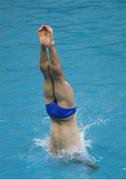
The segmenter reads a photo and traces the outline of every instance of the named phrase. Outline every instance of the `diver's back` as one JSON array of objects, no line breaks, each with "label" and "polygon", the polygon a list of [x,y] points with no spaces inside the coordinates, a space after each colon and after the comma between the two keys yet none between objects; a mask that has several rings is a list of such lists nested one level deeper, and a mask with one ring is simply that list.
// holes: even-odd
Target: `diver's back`
[{"label": "diver's back", "polygon": [[74,149],[79,150],[80,148],[80,132],[76,122],[76,117],[75,115],[70,118],[66,120],[62,120],[62,121],[60,120],[52,119],[51,130],[51,138],[50,140],[52,147],[56,149],[57,151],[62,149],[65,150],[76,150]]}]

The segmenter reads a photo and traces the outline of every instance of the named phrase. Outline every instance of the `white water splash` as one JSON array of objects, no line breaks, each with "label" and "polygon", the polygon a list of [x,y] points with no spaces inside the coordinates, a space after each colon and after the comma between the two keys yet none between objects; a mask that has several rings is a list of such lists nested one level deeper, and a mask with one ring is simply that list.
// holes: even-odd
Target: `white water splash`
[{"label": "white water splash", "polygon": [[102,125],[106,123],[106,120],[102,119],[104,120],[99,119],[98,120],[89,124],[84,127],[81,127],[81,147],[79,151],[77,151],[74,149],[73,149],[69,151],[64,150],[60,150],[58,154],[56,155],[58,156],[53,156],[50,152],[49,148],[48,147],[48,143],[49,137],[43,138],[44,139],[37,138],[32,141],[34,141],[34,145],[37,147],[41,147],[44,151],[46,151],[47,154],[53,158],[57,159],[58,160],[66,162],[69,161],[84,161],[82,162],[86,161],[95,162],[95,158],[88,153],[88,148],[91,148],[92,146],[91,140],[87,140],[86,138],[86,134],[89,129],[95,126],[97,126]]},{"label": "white water splash", "polygon": [[84,127],[83,128],[83,133],[85,133],[91,128],[95,126],[98,126],[103,125],[107,122],[110,120],[107,120],[98,118],[97,121],[95,121],[89,124]]}]

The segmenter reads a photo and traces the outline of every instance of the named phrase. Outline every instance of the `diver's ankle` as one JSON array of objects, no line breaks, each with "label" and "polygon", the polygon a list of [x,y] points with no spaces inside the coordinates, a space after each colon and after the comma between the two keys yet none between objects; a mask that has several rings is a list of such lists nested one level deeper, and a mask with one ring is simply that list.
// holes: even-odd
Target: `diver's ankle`
[{"label": "diver's ankle", "polygon": [[53,40],[49,43],[48,48],[54,47],[55,45],[55,44],[54,40]]},{"label": "diver's ankle", "polygon": [[46,50],[46,47],[48,47],[42,44],[40,44],[40,48],[44,50]]}]

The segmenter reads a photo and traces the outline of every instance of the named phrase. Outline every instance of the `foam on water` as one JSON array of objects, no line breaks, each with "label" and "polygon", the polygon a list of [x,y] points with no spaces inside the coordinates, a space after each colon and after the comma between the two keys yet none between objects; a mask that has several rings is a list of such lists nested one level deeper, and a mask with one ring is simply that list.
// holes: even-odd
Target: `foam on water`
[{"label": "foam on water", "polygon": [[49,148],[48,147],[48,143],[49,137],[46,137],[42,139],[38,138],[33,139],[33,140],[35,147],[41,147],[48,155],[49,156],[53,158],[54,158],[59,161],[59,160],[64,162],[71,161],[76,161],[80,162],[79,161],[83,162],[87,161],[88,162],[94,162],[96,161],[94,157],[90,154],[89,155],[88,148],[92,148],[92,141],[88,139],[86,139],[86,135],[90,128],[104,124],[107,121],[105,120],[98,119],[98,120],[89,124],[85,126],[81,126],[80,128],[81,132],[81,147],[79,151],[78,151],[75,149],[73,149],[69,151],[64,150],[60,150],[58,154],[56,155],[58,156],[53,156],[50,152]]}]

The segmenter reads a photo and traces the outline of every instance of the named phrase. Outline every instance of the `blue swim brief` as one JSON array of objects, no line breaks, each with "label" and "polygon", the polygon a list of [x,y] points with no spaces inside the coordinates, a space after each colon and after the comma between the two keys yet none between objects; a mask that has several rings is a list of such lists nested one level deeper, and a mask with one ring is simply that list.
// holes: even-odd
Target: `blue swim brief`
[{"label": "blue swim brief", "polygon": [[46,104],[46,110],[48,114],[50,117],[62,120],[66,119],[70,117],[76,113],[76,107],[69,108],[65,108],[61,107],[55,102],[50,102],[52,103]]}]

